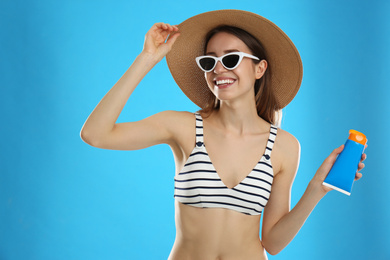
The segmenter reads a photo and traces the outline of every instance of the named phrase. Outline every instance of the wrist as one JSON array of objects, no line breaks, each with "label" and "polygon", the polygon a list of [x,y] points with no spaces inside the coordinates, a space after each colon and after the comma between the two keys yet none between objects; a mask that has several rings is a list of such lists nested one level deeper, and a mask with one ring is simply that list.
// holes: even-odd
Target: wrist
[{"label": "wrist", "polygon": [[310,197],[319,201],[320,200],[326,195],[328,191],[325,186],[322,185],[322,182],[320,182],[316,180],[311,180],[313,181],[310,181],[306,190],[306,192],[310,194]]},{"label": "wrist", "polygon": [[157,64],[160,60],[161,62],[162,57],[159,57],[155,54],[148,52],[144,50],[138,55],[137,59],[140,60],[141,60],[153,66]]},{"label": "wrist", "polygon": [[158,50],[154,52],[146,51],[148,50],[143,49],[140,54],[139,56],[150,61],[154,62],[156,64],[161,61],[164,57],[165,55],[160,52],[162,51],[158,51]]}]

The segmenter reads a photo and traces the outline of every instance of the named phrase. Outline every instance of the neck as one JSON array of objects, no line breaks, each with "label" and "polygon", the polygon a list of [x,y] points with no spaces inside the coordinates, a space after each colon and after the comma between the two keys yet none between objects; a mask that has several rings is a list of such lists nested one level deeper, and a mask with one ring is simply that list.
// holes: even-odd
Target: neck
[{"label": "neck", "polygon": [[229,102],[225,102],[221,101],[219,110],[213,113],[216,121],[218,123],[225,129],[229,132],[239,135],[256,132],[259,130],[259,126],[263,126],[268,129],[268,124],[262,119],[258,115],[254,99],[250,104],[242,102],[234,102],[236,103]]}]

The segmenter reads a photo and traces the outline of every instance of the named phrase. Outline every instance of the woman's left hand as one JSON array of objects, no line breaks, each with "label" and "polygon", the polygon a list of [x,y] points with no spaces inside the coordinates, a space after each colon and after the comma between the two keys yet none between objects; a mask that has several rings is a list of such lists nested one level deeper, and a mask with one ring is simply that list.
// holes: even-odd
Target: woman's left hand
[{"label": "woman's left hand", "polygon": [[[323,185],[322,184],[332,167],[336,160],[338,155],[343,151],[345,145],[341,145],[341,146],[335,149],[324,161],[317,171],[310,184],[315,186],[317,187],[321,187],[321,190],[325,193],[329,192],[332,189]],[[359,172],[366,166],[363,162],[367,157],[367,156],[364,152],[361,157],[361,159],[358,166],[358,169],[355,175],[355,180],[359,180],[362,176],[363,175]]]}]

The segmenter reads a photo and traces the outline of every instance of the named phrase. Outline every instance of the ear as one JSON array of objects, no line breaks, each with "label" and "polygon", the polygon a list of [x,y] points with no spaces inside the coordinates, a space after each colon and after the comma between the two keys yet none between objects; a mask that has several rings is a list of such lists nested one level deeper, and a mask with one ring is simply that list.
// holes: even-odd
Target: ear
[{"label": "ear", "polygon": [[260,79],[264,74],[268,66],[268,64],[266,60],[262,60],[257,64],[256,65],[256,79]]}]

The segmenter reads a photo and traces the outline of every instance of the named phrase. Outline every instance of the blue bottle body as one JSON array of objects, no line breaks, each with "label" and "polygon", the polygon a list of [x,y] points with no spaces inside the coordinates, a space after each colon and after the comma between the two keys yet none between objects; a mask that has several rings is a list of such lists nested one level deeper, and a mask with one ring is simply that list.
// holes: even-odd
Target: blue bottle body
[{"label": "blue bottle body", "polygon": [[332,168],[323,183],[323,185],[330,187],[345,194],[350,195],[355,177],[356,172],[365,146],[352,140],[348,139],[342,152],[338,157]]}]

